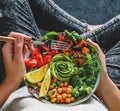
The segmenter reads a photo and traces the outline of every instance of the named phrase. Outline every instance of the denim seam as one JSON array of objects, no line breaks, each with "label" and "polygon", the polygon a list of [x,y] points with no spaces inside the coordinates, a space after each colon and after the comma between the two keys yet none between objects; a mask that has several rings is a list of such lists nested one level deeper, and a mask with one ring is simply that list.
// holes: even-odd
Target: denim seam
[{"label": "denim seam", "polygon": [[120,69],[120,66],[115,64],[106,63],[106,66],[116,67],[116,68]]},{"label": "denim seam", "polygon": [[[26,2],[24,2],[26,6],[25,8],[26,8],[28,16],[30,20],[29,22],[31,22],[31,24],[36,35],[36,38],[38,35],[39,34],[39,36],[41,36],[40,32],[39,31],[38,27],[37,27],[36,21],[34,19],[32,12],[30,8],[28,0],[26,0]],[[27,2],[28,2],[28,5]],[[30,16],[30,15],[32,15]],[[27,8],[26,8],[27,7]],[[37,32],[36,32],[37,31]]]}]

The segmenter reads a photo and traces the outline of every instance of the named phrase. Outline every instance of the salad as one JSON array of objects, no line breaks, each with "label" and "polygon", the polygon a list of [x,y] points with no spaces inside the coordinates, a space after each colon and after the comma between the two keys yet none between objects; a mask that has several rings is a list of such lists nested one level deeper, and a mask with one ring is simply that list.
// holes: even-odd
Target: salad
[{"label": "salad", "polygon": [[40,45],[36,46],[32,52],[31,50],[30,56],[25,60],[25,64],[27,68],[27,72],[24,76],[24,80],[28,88],[29,92],[39,99],[48,101],[52,103],[63,104],[69,104],[80,100],[93,93],[93,90],[95,90],[96,81],[98,80],[98,76],[101,69],[101,66],[99,58],[96,50],[94,46],[90,45],[87,41],[74,31],[69,33],[66,29],[64,32],[58,33],[53,31],[46,34],[41,38],[41,41],[49,41],[55,39],[53,40],[67,41],[69,44],[67,48],[62,50],[52,50],[48,47],[50,46]]}]

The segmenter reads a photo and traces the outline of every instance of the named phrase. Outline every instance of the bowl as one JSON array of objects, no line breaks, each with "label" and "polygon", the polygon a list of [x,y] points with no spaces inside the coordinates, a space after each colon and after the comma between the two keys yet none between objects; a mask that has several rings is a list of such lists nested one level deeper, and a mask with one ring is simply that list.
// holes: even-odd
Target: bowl
[{"label": "bowl", "polygon": [[[51,72],[51,78],[57,78],[58,83],[54,83],[57,84],[51,91],[49,88],[46,94],[47,96],[41,97],[39,97],[38,89],[39,90],[43,89],[35,84],[39,83],[29,83],[31,82],[26,79],[26,75],[25,73],[24,79],[25,83],[28,88],[28,91],[37,99],[44,103],[54,104],[66,106],[72,106],[80,104],[84,102],[90,98],[94,93],[96,90],[97,86],[98,86],[101,74],[101,65],[99,57],[96,50],[93,46],[86,42],[86,40],[79,35],[79,34],[74,31],[73,32],[69,32],[66,30],[63,32],[49,32],[46,34],[41,38],[39,39],[42,41],[47,41],[55,39],[69,42],[71,45],[71,41],[72,41],[72,45],[70,47],[71,50],[70,51],[65,49],[66,50],[59,51],[56,53],[52,54],[52,56],[50,60],[46,59],[45,56],[51,54],[52,51],[51,50],[47,52],[47,48],[46,50],[45,47],[42,47],[41,49],[41,45],[38,45],[37,48],[39,47],[40,49],[40,55],[42,52],[43,61],[46,61],[40,66],[39,64],[39,67],[37,66],[30,67],[26,66],[26,71],[27,75],[29,75],[29,71],[33,72],[34,72],[33,69],[39,69],[43,66],[47,64],[49,64],[50,74]],[[57,92],[58,94],[57,89],[61,86],[59,86],[63,81],[63,83],[67,81],[72,87],[72,91],[71,91],[70,95],[76,99],[71,102],[62,102],[62,100],[56,100],[56,102],[50,101],[52,100],[51,97],[48,96],[52,91],[55,93]],[[74,69],[70,71],[68,75],[66,73],[65,76],[67,77],[64,77],[61,73],[61,75],[55,71],[61,68],[62,64],[66,65],[66,61],[71,63],[71,60],[73,64],[74,62],[73,68]],[[72,80],[75,76],[78,77],[80,77],[80,85],[75,85],[73,80]],[[29,59],[31,55],[32,55],[34,59],[34,53],[32,52],[28,52],[26,55],[26,59]],[[79,93],[79,97],[76,97],[74,92],[73,89],[77,87]],[[56,62],[55,64],[56,60],[57,62],[60,61],[62,56],[64,56],[64,61],[63,58],[62,58],[62,62],[59,63],[59,66]],[[52,68],[54,62],[56,68]],[[82,60],[84,59],[84,62],[82,63],[79,61]],[[85,92],[82,95],[83,92],[82,88],[83,88]],[[51,84],[53,84],[51,79],[50,85]],[[60,70],[65,70],[66,72],[65,68]],[[41,83],[42,83],[44,79],[43,78]],[[83,75],[80,73],[84,73]],[[89,50],[85,49],[88,48]],[[56,63],[58,66],[57,68]],[[59,94],[62,95],[63,93]],[[67,70],[68,71],[69,67]]]}]

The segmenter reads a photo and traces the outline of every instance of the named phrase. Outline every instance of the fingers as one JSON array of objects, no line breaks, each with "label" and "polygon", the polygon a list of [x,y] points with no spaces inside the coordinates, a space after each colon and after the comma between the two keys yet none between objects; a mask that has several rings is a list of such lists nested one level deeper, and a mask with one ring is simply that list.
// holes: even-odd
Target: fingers
[{"label": "fingers", "polygon": [[18,60],[19,57],[19,59],[23,58],[23,55],[22,54],[24,41],[23,38],[24,40],[23,36],[17,36],[14,42],[14,59],[17,60]]},{"label": "fingers", "polygon": [[[105,56],[102,51],[98,44],[94,42],[88,38],[87,41],[97,49],[99,55],[103,57],[104,55]],[[104,58],[105,58],[106,57],[104,57]]]},{"label": "fingers", "polygon": [[[6,56],[7,53],[10,52],[11,47],[14,45],[9,42],[6,42],[2,48],[2,52],[3,56]],[[11,51],[12,52],[12,49]]]},{"label": "fingers", "polygon": [[34,50],[34,48],[33,44],[28,44],[28,48],[30,51]]},{"label": "fingers", "polygon": [[88,37],[87,41],[94,46],[97,50],[97,51],[102,52],[102,51],[98,44],[94,42],[90,39]]},{"label": "fingers", "polygon": [[14,32],[10,32],[9,36],[12,37],[17,38],[15,37],[21,36],[25,39],[23,40],[31,40],[32,38],[32,37],[25,35],[21,33]]},{"label": "fingers", "polygon": [[12,61],[13,55],[13,44],[9,42],[6,42],[2,48],[2,52],[3,56],[4,64],[6,64],[6,62],[9,63]]},{"label": "fingers", "polygon": [[24,58],[26,53],[28,49],[29,48],[25,45],[24,45],[23,50],[23,56]]},{"label": "fingers", "polygon": [[24,40],[31,40],[31,37],[20,33],[12,32],[8,35],[11,37],[12,37],[16,38],[14,42],[14,59],[17,60],[19,59],[17,58],[21,59],[19,58],[23,58],[23,57],[27,51],[26,52],[27,48],[27,47],[28,46],[24,45]]}]

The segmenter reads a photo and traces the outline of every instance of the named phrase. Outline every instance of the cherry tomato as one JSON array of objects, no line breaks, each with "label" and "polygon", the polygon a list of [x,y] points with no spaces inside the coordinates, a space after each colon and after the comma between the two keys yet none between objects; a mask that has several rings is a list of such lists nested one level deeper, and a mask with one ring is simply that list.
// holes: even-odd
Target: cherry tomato
[{"label": "cherry tomato", "polygon": [[37,65],[37,61],[35,59],[29,58],[25,60],[25,65],[30,68],[35,68]]},{"label": "cherry tomato", "polygon": [[43,60],[39,61],[37,61],[37,68],[39,68],[44,65]]},{"label": "cherry tomato", "polygon": [[65,41],[65,37],[61,34],[58,35],[58,40],[63,41]]},{"label": "cherry tomato", "polygon": [[31,59],[32,58],[29,58],[25,59],[25,64],[28,68],[29,66],[29,62]]},{"label": "cherry tomato", "polygon": [[51,63],[50,62],[52,58],[52,55],[45,55],[43,58],[44,65],[45,64]]},{"label": "cherry tomato", "polygon": [[51,55],[54,56],[60,52],[57,50],[51,50]]},{"label": "cherry tomato", "polygon": [[31,58],[34,58],[37,54],[41,53],[40,52],[39,48],[33,48],[35,49],[31,51],[31,56],[30,54]]},{"label": "cherry tomato", "polygon": [[36,55],[35,58],[37,61],[41,61],[43,58],[41,54],[40,53]]},{"label": "cherry tomato", "polygon": [[35,58],[37,62],[37,66],[38,68],[44,65],[43,62],[43,58],[41,54],[40,53],[36,55]]}]

